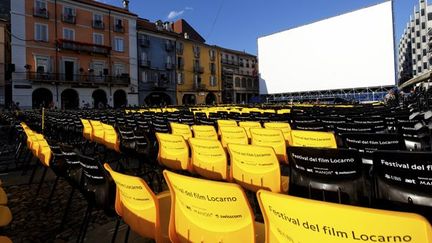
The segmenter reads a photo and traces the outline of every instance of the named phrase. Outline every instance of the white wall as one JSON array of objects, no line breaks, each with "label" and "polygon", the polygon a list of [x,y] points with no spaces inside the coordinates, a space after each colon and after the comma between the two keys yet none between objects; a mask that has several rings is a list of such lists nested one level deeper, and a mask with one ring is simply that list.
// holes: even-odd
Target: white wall
[{"label": "white wall", "polygon": [[395,66],[392,5],[391,0],[383,3],[303,26],[263,37],[258,39],[259,68],[260,72],[260,94],[334,89],[388,85],[394,85],[396,81],[395,72]]}]

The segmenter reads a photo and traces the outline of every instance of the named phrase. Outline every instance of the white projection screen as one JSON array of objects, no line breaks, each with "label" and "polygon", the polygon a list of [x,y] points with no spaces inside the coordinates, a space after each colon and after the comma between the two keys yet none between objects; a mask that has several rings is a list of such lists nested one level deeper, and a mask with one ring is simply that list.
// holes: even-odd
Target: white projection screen
[{"label": "white projection screen", "polygon": [[258,49],[260,76],[260,94],[284,93],[308,91],[395,85],[396,81],[395,68],[394,26],[391,0],[386,2],[295,28],[258,38]]}]

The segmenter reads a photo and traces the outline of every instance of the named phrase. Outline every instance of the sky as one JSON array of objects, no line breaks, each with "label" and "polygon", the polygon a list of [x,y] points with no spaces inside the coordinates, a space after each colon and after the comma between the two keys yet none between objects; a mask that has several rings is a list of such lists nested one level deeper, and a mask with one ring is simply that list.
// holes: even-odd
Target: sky
[{"label": "sky", "polygon": [[[383,0],[266,0],[152,0],[130,0],[130,10],[143,18],[153,21],[159,20],[168,21],[173,21],[183,18],[203,36],[208,44],[222,46],[228,48],[247,52],[253,54],[257,54],[257,38],[266,35],[338,15],[361,8],[384,2]],[[396,43],[398,43],[405,26],[413,12],[414,6],[418,6],[419,0],[394,0],[394,8]],[[99,0],[99,1],[118,6],[122,5],[122,0]]]}]

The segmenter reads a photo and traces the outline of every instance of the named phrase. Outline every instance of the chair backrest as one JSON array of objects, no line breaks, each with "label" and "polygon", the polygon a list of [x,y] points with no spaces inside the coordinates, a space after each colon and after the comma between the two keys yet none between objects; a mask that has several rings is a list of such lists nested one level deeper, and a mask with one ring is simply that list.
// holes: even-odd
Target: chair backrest
[{"label": "chair backrest", "polygon": [[265,128],[279,129],[281,130],[283,134],[287,145],[290,144],[291,144],[291,127],[289,123],[287,122],[267,122],[263,124]]},{"label": "chair backrest", "polygon": [[264,146],[269,146],[273,148],[280,162],[288,163],[288,159],[286,151],[286,144],[285,139],[280,129],[260,128],[251,128],[250,130],[252,138],[251,144],[255,145]]},{"label": "chair backrest", "polygon": [[357,150],[324,148],[300,147],[288,147],[288,151],[291,169],[290,178],[289,194],[293,195],[341,203],[360,205],[365,195],[362,160]]},{"label": "chair backrest", "polygon": [[218,140],[218,136],[214,127],[215,126],[207,125],[193,125],[192,128],[194,136],[194,138],[207,139],[211,139]]},{"label": "chair backrest", "polygon": [[189,142],[191,149],[191,163],[193,167],[193,170],[202,176],[209,179],[220,180],[226,180],[228,176],[228,165],[226,153],[221,144],[219,140],[213,140],[194,138],[190,138]]},{"label": "chair backrest", "polygon": [[120,152],[120,141],[117,133],[115,129],[112,125],[107,125],[109,124],[102,123],[102,125],[104,132],[104,142],[103,144],[109,149],[113,150],[117,152]]},{"label": "chair backrest", "polygon": [[158,243],[161,236],[161,232],[158,200],[153,192],[142,178],[123,174],[116,172],[105,162],[104,167],[111,175],[116,185],[117,191],[116,195],[115,208],[118,215],[122,217],[125,222],[130,226],[133,231],[138,233],[140,236],[155,239]]},{"label": "chair backrest", "polygon": [[218,131],[218,135],[221,135],[221,127],[232,127],[232,126],[236,127],[238,126],[237,121],[233,120],[226,120],[218,119],[217,121]]},{"label": "chair backrest", "polygon": [[103,127],[102,122],[94,120],[90,120],[90,123],[92,127],[92,141],[93,141],[100,144],[104,144],[104,131]]},{"label": "chair backrest", "polygon": [[92,141],[92,137],[93,133],[92,130],[93,130],[89,120],[85,119],[80,119],[83,126],[83,135],[85,139]]},{"label": "chair backrest", "polygon": [[308,131],[296,130],[292,130],[291,133],[291,140],[293,142],[289,145],[294,146],[316,147],[331,148],[337,148],[337,145],[335,137],[333,133],[329,132]]},{"label": "chair backrest", "polygon": [[405,146],[401,136],[398,134],[388,134],[366,133],[345,133],[340,135],[346,147],[352,149],[357,149],[361,153],[364,163],[368,164],[372,164],[372,152],[379,150],[404,150]]},{"label": "chair backrest", "polygon": [[392,151],[377,151],[373,153],[373,170],[375,185],[375,197],[379,200],[383,200],[389,202],[407,204],[414,209],[416,204],[432,208],[432,196],[430,192],[432,185],[432,152],[426,152]]},{"label": "chair backrest", "polygon": [[231,162],[230,175],[231,179],[251,191],[256,191],[259,189],[265,189],[277,192],[282,191],[280,167],[279,162],[272,147],[252,145],[233,144],[229,144],[228,149],[230,156]]},{"label": "chair backrest", "polygon": [[189,157],[189,150],[188,146],[183,137],[179,135],[175,135],[164,133],[156,133],[156,137],[159,145],[158,157],[157,158],[160,164],[172,169],[177,170],[191,170],[190,164]]},{"label": "chair backrest", "polygon": [[192,137],[192,133],[191,129],[189,125],[178,123],[172,122],[170,123],[172,134],[176,135],[180,135],[183,136],[184,139],[187,140]]},{"label": "chair backrest", "polygon": [[248,144],[248,138],[246,133],[243,127],[231,126],[226,126],[224,127],[220,127],[221,135],[221,142],[223,147],[226,148],[229,143],[242,144]]},{"label": "chair backrest", "polygon": [[241,187],[233,183],[219,182],[194,178],[176,174],[165,170],[164,175],[170,190],[172,200],[169,233],[171,242],[213,242],[220,243],[255,242],[254,217],[246,196]]},{"label": "chair backrest", "polygon": [[241,121],[240,123],[239,121],[239,126],[245,128],[246,133],[249,139],[251,139],[251,135],[250,128],[261,128],[261,126],[260,122],[252,121]]},{"label": "chair backrest", "polygon": [[318,201],[274,193],[262,190],[257,193],[258,200],[264,217],[266,237],[265,238],[267,243],[283,242],[297,242],[312,243],[316,242],[325,243],[347,243],[370,242],[432,242],[432,232],[430,224],[422,217],[416,214],[395,212],[322,202]]}]

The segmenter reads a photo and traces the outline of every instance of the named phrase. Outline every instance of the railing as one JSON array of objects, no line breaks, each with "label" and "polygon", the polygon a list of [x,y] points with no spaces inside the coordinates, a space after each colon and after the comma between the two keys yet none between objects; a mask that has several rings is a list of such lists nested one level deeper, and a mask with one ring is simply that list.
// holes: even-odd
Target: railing
[{"label": "railing", "polygon": [[175,66],[171,63],[165,63],[165,68],[168,70],[172,70],[174,67]]},{"label": "railing", "polygon": [[62,21],[66,23],[75,24],[76,22],[76,16],[71,14],[66,14],[62,15]]},{"label": "railing", "polygon": [[193,87],[195,91],[205,91],[206,89],[206,85],[201,83],[194,83],[194,86]]},{"label": "railing", "polygon": [[103,21],[99,20],[93,20],[92,23],[92,27],[96,29],[101,29],[102,31],[105,27]]},{"label": "railing", "polygon": [[38,17],[45,18],[49,18],[49,13],[47,9],[45,8],[34,8],[33,16]]},{"label": "railing", "polygon": [[107,46],[88,43],[79,42],[71,40],[63,39],[59,39],[58,43],[60,49],[70,50],[75,51],[93,53],[106,55],[110,55],[111,47]]},{"label": "railing", "polygon": [[202,73],[200,74],[204,73],[204,68],[200,66],[194,66],[193,69],[195,73]]},{"label": "railing", "polygon": [[149,60],[140,60],[139,63],[140,66],[143,67],[150,67],[151,65],[151,61]]},{"label": "railing", "polygon": [[130,84],[130,78],[128,74],[117,76],[94,75],[90,74],[74,74],[58,73],[36,72],[26,72],[22,73],[13,73],[13,80],[27,80],[36,83],[62,83],[79,84],[83,85],[87,84],[100,85],[106,85],[113,84],[126,85]]},{"label": "railing", "polygon": [[168,80],[158,80],[160,81],[155,81],[154,83],[154,87],[157,88],[168,88],[170,85],[170,81]]},{"label": "railing", "polygon": [[238,66],[238,61],[236,61],[228,59],[222,58],[221,62],[223,63],[221,64],[233,65]]}]

